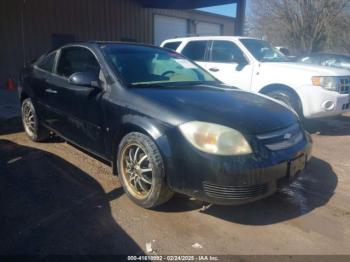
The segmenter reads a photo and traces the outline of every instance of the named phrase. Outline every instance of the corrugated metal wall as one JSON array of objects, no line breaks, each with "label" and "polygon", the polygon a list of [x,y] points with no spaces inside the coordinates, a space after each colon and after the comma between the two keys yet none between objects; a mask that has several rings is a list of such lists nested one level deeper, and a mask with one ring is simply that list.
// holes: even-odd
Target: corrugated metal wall
[{"label": "corrugated metal wall", "polygon": [[223,34],[234,34],[234,23],[232,19],[216,16],[207,15],[200,12],[162,9],[144,9],[137,0],[0,0],[0,88],[3,88],[5,82],[8,77],[16,78],[19,70],[23,65],[24,61],[29,61],[37,57],[44,52],[52,48],[52,34],[73,34],[76,41],[101,40],[109,40],[120,41],[124,39],[134,40],[138,42],[153,43],[153,20],[154,14],[160,14],[179,17],[201,21],[213,22],[223,24]]}]

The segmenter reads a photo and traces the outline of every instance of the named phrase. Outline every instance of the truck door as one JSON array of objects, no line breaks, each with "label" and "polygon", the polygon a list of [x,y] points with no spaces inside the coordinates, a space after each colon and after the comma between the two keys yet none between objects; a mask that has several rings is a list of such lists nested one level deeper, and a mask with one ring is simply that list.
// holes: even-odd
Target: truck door
[{"label": "truck door", "polygon": [[251,88],[253,70],[253,66],[245,56],[238,46],[234,43],[230,41],[222,40],[214,40],[211,45],[209,49],[209,61],[204,64],[204,68],[213,75],[220,80],[225,83],[239,88],[245,90],[250,90]]}]

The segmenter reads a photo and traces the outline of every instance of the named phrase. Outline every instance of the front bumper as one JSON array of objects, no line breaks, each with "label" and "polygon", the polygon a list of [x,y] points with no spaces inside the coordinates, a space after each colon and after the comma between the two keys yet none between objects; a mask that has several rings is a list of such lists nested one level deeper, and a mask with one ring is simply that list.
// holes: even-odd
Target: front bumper
[{"label": "front bumper", "polygon": [[207,154],[194,149],[188,142],[183,139],[169,139],[174,143],[169,145],[172,150],[171,156],[166,158],[166,170],[169,186],[175,191],[211,203],[226,205],[233,205],[251,202],[268,196],[276,192],[279,183],[284,180],[289,180],[288,174],[291,160],[302,157],[310,160],[312,144],[311,139],[305,133],[305,138],[297,144],[290,148],[277,151],[272,151],[256,143],[251,139],[250,143],[253,147],[255,153],[245,156],[219,156]]},{"label": "front bumper", "polygon": [[350,99],[349,94],[341,94],[337,92],[333,91],[328,91],[320,87],[310,86],[304,86],[296,90],[301,100],[303,109],[304,116],[307,118],[316,118],[333,116],[341,114],[350,111]]}]

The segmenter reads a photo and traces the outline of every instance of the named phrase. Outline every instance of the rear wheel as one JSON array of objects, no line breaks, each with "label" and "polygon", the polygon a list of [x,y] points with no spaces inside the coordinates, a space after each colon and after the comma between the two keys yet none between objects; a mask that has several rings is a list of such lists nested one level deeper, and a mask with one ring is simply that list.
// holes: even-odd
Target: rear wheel
[{"label": "rear wheel", "polygon": [[40,123],[39,118],[31,99],[27,97],[22,103],[22,120],[25,132],[30,139],[35,142],[40,142],[48,139],[50,135],[50,134],[49,130],[43,127]]},{"label": "rear wheel", "polygon": [[125,191],[129,198],[137,204],[145,208],[151,208],[159,205],[167,201],[172,197],[173,193],[167,184],[165,180],[164,165],[162,157],[155,143],[147,136],[141,133],[133,132],[125,136],[120,143],[118,153],[117,160],[118,172],[120,180]]}]

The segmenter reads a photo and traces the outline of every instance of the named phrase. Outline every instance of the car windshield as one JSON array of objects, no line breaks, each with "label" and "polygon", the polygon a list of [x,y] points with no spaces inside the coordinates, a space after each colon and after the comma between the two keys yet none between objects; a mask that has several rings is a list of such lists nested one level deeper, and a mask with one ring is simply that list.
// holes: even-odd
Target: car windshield
[{"label": "car windshield", "polygon": [[273,47],[268,43],[264,41],[255,39],[240,39],[241,42],[256,59],[261,62],[287,62],[291,60],[288,58],[275,48]]},{"label": "car windshield", "polygon": [[166,86],[172,83],[178,83],[183,82],[190,83],[216,82],[217,80],[208,73],[195,64],[176,52],[154,47],[138,45],[114,44],[108,44],[101,47],[106,57],[116,74],[123,79],[126,84],[130,86],[146,86],[150,85],[159,86]]}]

